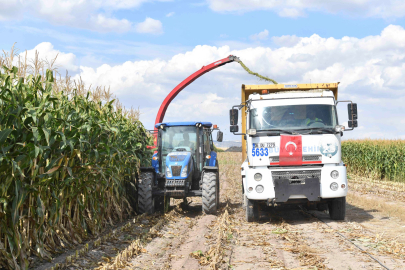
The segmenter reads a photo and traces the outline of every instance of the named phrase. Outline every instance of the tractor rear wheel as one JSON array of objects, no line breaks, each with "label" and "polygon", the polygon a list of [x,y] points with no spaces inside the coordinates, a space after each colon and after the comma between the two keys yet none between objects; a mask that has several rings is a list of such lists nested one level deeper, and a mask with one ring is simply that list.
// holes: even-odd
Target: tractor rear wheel
[{"label": "tractor rear wheel", "polygon": [[154,213],[154,202],[152,194],[152,185],[154,177],[153,173],[151,172],[141,172],[140,175],[138,183],[138,209],[139,213],[143,213],[152,214]]},{"label": "tractor rear wheel", "polygon": [[343,197],[334,199],[330,202],[329,203],[329,214],[331,219],[334,220],[344,220],[346,211],[346,197]]},{"label": "tractor rear wheel", "polygon": [[217,192],[216,197],[217,210],[218,208],[219,210],[220,202],[220,187],[219,172],[217,172],[217,183],[216,194]]},{"label": "tractor rear wheel", "polygon": [[217,204],[218,188],[218,184],[217,173],[211,172],[205,172],[204,174],[203,172],[203,176],[202,183],[203,181],[202,192],[202,210],[207,214],[216,214],[218,205]]}]

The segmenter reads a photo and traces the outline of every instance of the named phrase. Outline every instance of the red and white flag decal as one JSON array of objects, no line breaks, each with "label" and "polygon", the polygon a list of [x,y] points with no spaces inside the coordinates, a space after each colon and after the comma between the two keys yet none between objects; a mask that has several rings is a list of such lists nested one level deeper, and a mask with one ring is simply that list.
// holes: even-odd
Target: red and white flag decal
[{"label": "red and white flag decal", "polygon": [[281,135],[280,138],[280,148],[279,165],[281,166],[285,166],[302,165],[302,136],[300,135],[295,136],[289,135]]}]

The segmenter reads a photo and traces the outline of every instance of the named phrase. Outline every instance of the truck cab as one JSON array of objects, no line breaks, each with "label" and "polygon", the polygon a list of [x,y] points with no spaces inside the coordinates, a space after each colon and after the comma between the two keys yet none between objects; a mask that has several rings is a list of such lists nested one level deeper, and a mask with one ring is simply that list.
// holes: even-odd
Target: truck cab
[{"label": "truck cab", "polygon": [[[337,83],[336,88],[298,87],[299,86],[286,88],[282,85],[264,86],[261,92],[255,91],[249,94],[242,104],[235,107],[243,110],[242,119],[243,152],[244,160],[241,167],[242,183],[246,209],[246,217],[249,222],[258,218],[258,208],[261,203],[275,206],[283,204],[302,204],[316,207],[321,210],[329,209],[331,218],[337,220],[345,219],[345,198],[348,191],[346,167],[341,158],[341,140],[345,127],[339,124],[336,107]],[[349,124],[353,128],[357,126],[357,104],[349,102]],[[237,118],[238,109],[231,109],[231,130],[238,133]]]}]

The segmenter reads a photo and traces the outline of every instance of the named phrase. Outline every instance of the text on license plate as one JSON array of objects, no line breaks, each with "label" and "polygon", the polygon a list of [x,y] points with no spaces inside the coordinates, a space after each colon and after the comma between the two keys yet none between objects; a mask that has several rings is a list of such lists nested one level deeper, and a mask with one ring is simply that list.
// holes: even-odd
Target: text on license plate
[{"label": "text on license plate", "polygon": [[271,142],[269,143],[253,143],[253,148],[275,148],[275,142]]}]

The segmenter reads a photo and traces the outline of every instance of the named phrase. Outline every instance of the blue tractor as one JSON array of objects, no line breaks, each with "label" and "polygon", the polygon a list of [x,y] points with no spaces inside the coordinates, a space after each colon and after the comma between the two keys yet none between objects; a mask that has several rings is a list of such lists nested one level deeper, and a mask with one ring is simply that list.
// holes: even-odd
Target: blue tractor
[{"label": "blue tractor", "polygon": [[224,134],[209,122],[169,122],[167,123],[159,123],[154,126],[158,129],[157,140],[157,152],[153,155],[151,167],[142,167],[137,186],[138,194],[138,212],[151,214],[157,211],[165,211],[170,205],[170,198],[185,199],[188,197],[202,196],[202,211],[208,214],[215,214],[219,203],[219,169],[217,157],[217,153],[215,152],[212,137],[212,131],[217,130],[217,141],[221,142]]}]

